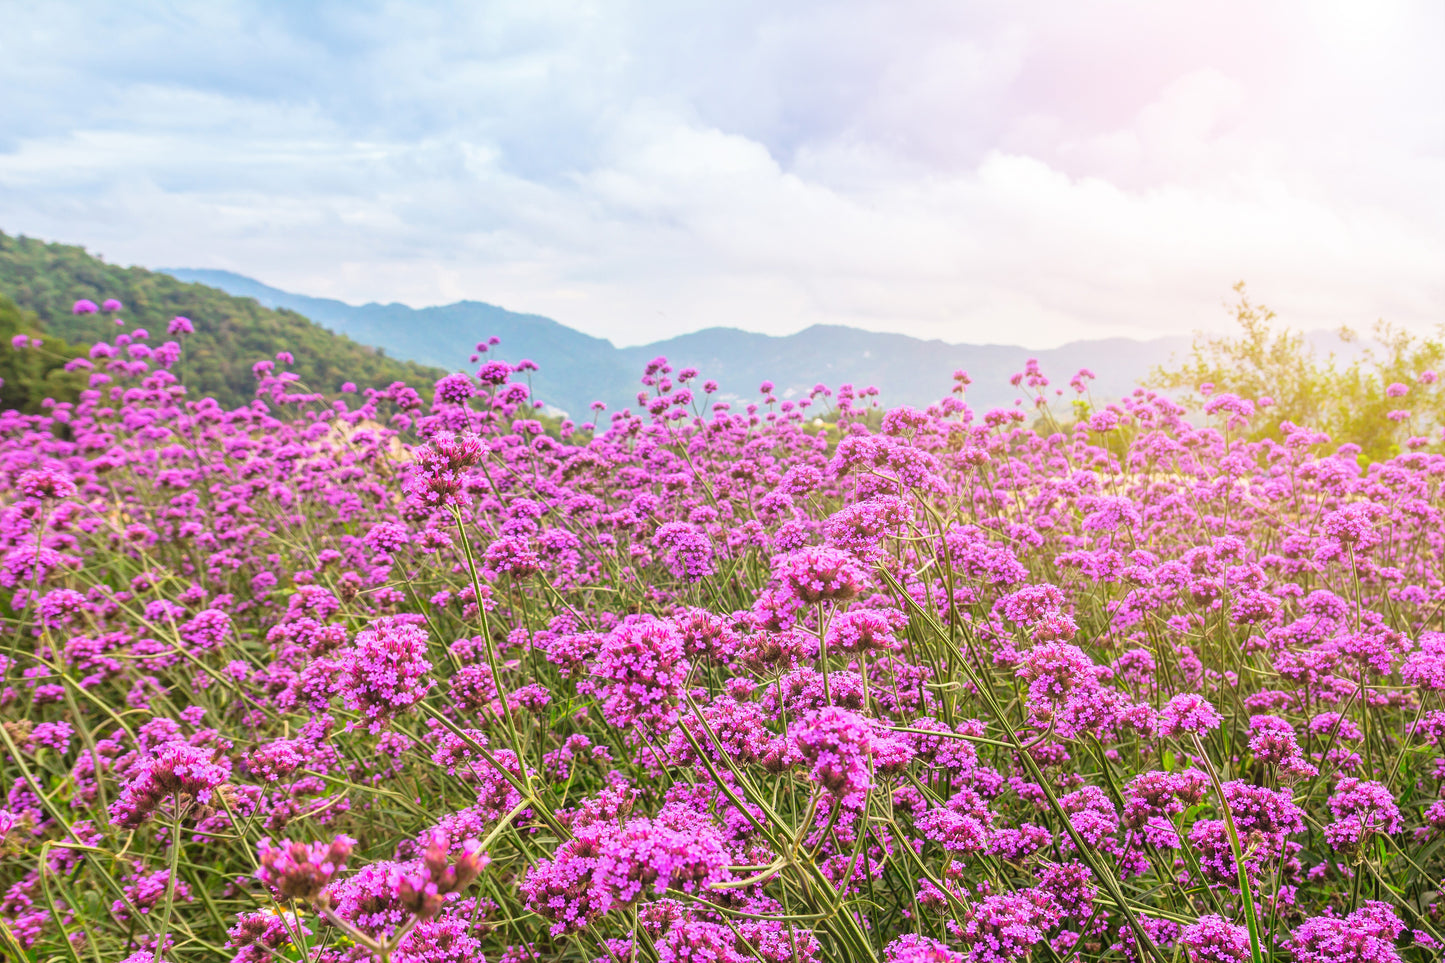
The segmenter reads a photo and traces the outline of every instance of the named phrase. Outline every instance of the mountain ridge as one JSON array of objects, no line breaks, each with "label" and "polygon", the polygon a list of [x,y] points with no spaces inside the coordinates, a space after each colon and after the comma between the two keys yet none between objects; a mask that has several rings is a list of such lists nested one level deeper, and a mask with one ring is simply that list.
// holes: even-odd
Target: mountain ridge
[{"label": "mountain ridge", "polygon": [[772,335],[716,326],[641,345],[620,347],[541,315],[517,312],[474,299],[421,308],[375,302],[358,305],[286,291],[234,272],[214,269],[161,268],[178,279],[211,285],[236,296],[253,297],[265,307],[290,309],[352,339],[384,349],[390,356],[454,370],[465,370],[476,343],[494,335],[501,337],[500,355],[514,362],[526,357],[540,365],[533,382],[538,398],[580,420],[589,414],[590,402],[601,399],[611,410],[635,405],[641,370],[653,357],[666,356],[675,368],[694,367],[720,384],[722,400],[750,398],[765,380],[774,382],[779,398],[797,397],[821,381],[836,389],[841,383],[878,387],[885,404],[925,405],[949,393],[954,369],[967,369],[974,381],[967,394],[974,407],[1009,405],[1024,394],[1007,382],[1030,359],[1037,359],[1059,388],[1082,367],[1096,372],[1095,398],[1114,399],[1131,391],[1150,370],[1191,347],[1191,337],[1080,339],[1055,348],[1031,349],[1016,345],[958,343],[821,323],[787,335]]}]

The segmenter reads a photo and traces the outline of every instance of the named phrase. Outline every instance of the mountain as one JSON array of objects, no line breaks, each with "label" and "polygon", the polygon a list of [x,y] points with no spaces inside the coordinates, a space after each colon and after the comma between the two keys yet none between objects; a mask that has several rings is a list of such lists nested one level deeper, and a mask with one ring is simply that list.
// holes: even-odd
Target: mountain
[{"label": "mountain", "polygon": [[816,325],[789,336],[775,337],[716,327],[640,347],[621,349],[634,369],[660,354],[677,363],[697,367],[724,386],[745,393],[755,390],[764,379],[774,381],[780,398],[803,394],[819,381],[835,388],[842,383],[878,387],[884,403],[924,406],[949,393],[953,371],[964,370],[973,378],[966,397],[976,407],[1008,406],[1024,394],[1007,382],[1013,373],[1022,371],[1029,358],[1037,359],[1054,386],[1073,396],[1066,383],[1081,368],[1089,368],[1098,376],[1091,391],[1100,400],[1117,398],[1131,391],[1154,366],[1168,361],[1171,353],[1188,351],[1191,339],[1178,337],[1141,341],[1119,338],[1078,341],[1054,349],[1036,350],[1016,346],[955,344],[830,325]]},{"label": "mountain", "polygon": [[269,307],[290,309],[360,342],[377,345],[394,356],[451,369],[465,368],[476,343],[494,335],[500,337],[499,356],[514,362],[527,357],[540,365],[533,382],[537,397],[581,419],[593,400],[602,400],[613,410],[635,404],[639,376],[648,360],[665,355],[675,368],[694,367],[721,385],[721,396],[730,400],[754,398],[762,381],[774,381],[779,398],[802,396],[815,384],[877,386],[886,404],[926,405],[949,393],[953,370],[967,369],[974,381],[967,398],[977,408],[1011,404],[1020,394],[1007,379],[1035,357],[1057,387],[1064,387],[1081,366],[1099,375],[1092,388],[1096,399],[1113,399],[1129,392],[1153,367],[1189,350],[1190,338],[1173,337],[1142,341],[1120,338],[1077,341],[1057,348],[1036,351],[1017,346],[956,344],[830,325],[817,325],[781,338],[728,328],[711,328],[646,345],[621,348],[538,315],[522,314],[474,300],[418,310],[398,303],[354,305],[291,293],[225,270],[161,269],[182,280],[204,283]]},{"label": "mountain", "polygon": [[512,312],[477,300],[417,309],[395,303],[354,306],[335,300],[309,297],[280,290],[233,272],[177,268],[161,270],[181,280],[209,285],[236,296],[252,298],[265,307],[294,311],[329,329],[361,343],[375,345],[391,355],[453,371],[476,368],[467,361],[478,343],[494,336],[502,339],[500,356],[515,363],[526,358],[537,362],[540,370],[531,375],[535,397],[582,420],[594,400],[602,399],[614,410],[634,402],[639,373],[608,340],[589,336],[543,316]]},{"label": "mountain", "polygon": [[[184,353],[176,371],[195,393],[214,396],[227,406],[241,406],[254,398],[253,363],[290,351],[296,360],[290,367],[310,389],[334,394],[346,380],[363,387],[383,387],[398,379],[422,387],[446,372],[411,361],[387,357],[384,352],[321,327],[293,310],[268,308],[249,297],[236,297],[213,286],[184,282],[164,273],[109,264],[81,248],[0,233],[0,293],[47,333],[80,345],[113,338],[122,331],[144,326],[155,345],[169,339],[165,332],[171,318],[180,314],[193,320],[195,333],[183,336]],[[124,330],[106,314],[74,315],[71,306],[81,297],[100,303],[111,297],[123,302]],[[11,351],[8,341],[0,350]]]}]

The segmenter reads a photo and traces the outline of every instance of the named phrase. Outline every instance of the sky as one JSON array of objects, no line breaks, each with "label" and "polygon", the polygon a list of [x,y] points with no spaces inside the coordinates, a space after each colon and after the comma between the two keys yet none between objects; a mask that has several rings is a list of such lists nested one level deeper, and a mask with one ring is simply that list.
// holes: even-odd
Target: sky
[{"label": "sky", "polygon": [[225,268],[301,294],[422,306],[469,298],[533,312],[626,346],[718,324],[781,335],[823,322],[953,341],[1050,345],[1108,335],[1147,337],[1225,327],[1235,281],[1297,328],[1366,327],[1378,319],[1426,332],[1445,320],[1445,5],[1433,0],[942,2],[895,0],[444,3],[0,0],[0,230],[83,245],[116,264]]}]

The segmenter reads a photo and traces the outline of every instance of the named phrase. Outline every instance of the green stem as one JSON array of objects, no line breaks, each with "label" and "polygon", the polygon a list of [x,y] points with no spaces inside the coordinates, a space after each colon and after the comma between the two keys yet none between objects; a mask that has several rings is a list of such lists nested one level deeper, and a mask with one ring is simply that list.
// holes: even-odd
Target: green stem
[{"label": "green stem", "polygon": [[1232,808],[1224,792],[1220,781],[1204,750],[1202,743],[1196,734],[1194,741],[1201,763],[1209,777],[1219,799],[1236,868],[1239,887],[1250,938],[1252,963],[1264,963],[1260,939],[1260,927],[1252,889],[1245,864],[1243,850],[1232,812]]}]

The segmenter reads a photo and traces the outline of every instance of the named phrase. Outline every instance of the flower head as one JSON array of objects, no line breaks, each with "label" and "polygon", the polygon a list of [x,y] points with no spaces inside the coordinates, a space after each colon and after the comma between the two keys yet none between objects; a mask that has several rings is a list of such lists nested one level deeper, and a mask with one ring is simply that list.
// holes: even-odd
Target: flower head
[{"label": "flower head", "polygon": [[480,844],[476,839],[468,839],[460,846],[461,853],[453,858],[448,836],[445,832],[433,831],[423,837],[423,850],[420,865],[413,871],[397,870],[397,897],[400,903],[421,919],[429,919],[437,915],[448,896],[467,887],[490,861],[489,857],[481,851]]},{"label": "flower head", "polygon": [[853,556],[837,549],[814,547],[801,550],[775,558],[773,563],[774,573],[788,593],[802,603],[812,604],[827,600],[844,601],[853,598],[860,593],[867,580],[865,571]]},{"label": "flower head", "polygon": [[162,806],[170,802],[181,811],[188,810],[192,805],[208,803],[214,790],[225,782],[229,775],[229,768],[217,760],[215,750],[174,742],[162,746],[155,755],[145,760],[123,786],[121,794],[110,806],[110,819],[119,826],[133,828]]},{"label": "flower head", "polygon": [[368,719],[370,731],[377,732],[390,719],[419,701],[427,689],[426,676],[432,667],[427,658],[427,634],[420,626],[392,619],[380,619],[368,628],[358,632],[352,645],[342,653],[342,690],[347,707],[360,712]]},{"label": "flower head", "polygon": [[1244,963],[1249,960],[1251,953],[1249,931],[1216,914],[1202,916],[1195,924],[1184,927],[1180,936],[1180,941],[1187,951],[1190,963]]},{"label": "flower head", "polygon": [[284,841],[279,845],[273,845],[269,838],[263,838],[258,845],[258,863],[257,878],[273,890],[280,898],[308,900],[315,899],[337,874],[345,870],[347,860],[356,841],[344,835],[338,835],[329,843],[314,842],[308,843]]},{"label": "flower head", "polygon": [[1221,716],[1210,702],[1200,695],[1191,692],[1172,697],[1161,712],[1160,729],[1164,736],[1178,738],[1187,734],[1202,735],[1218,727],[1222,720]]}]

